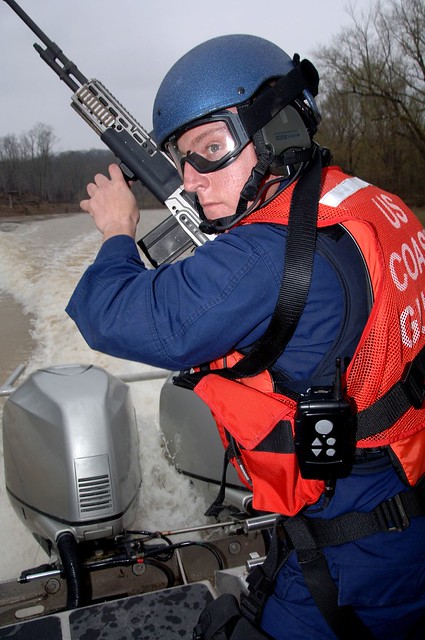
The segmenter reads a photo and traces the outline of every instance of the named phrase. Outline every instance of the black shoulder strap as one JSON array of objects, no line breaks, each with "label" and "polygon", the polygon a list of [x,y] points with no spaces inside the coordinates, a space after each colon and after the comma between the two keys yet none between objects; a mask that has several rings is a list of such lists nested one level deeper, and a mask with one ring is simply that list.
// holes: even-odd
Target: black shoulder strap
[{"label": "black shoulder strap", "polygon": [[251,377],[273,366],[293,335],[305,305],[311,281],[317,233],[317,219],[320,193],[322,164],[320,149],[316,148],[311,161],[295,186],[291,201],[285,259],[284,271],[277,302],[274,312],[266,332],[255,344],[249,353],[231,369],[231,378]]}]

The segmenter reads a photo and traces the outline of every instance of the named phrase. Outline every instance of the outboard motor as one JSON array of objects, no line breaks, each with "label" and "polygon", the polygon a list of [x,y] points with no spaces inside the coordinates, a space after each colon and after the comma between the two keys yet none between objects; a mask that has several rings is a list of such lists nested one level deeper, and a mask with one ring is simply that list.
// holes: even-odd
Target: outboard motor
[{"label": "outboard motor", "polygon": [[[3,415],[3,441],[6,489],[11,503],[18,516],[47,552],[57,550],[65,570],[69,594],[69,578],[78,579],[78,568],[73,560],[77,543],[118,535],[135,520],[141,477],[138,450],[138,436],[135,416],[128,385],[101,368],[81,365],[63,365],[36,371],[14,391],[5,403]],[[79,598],[74,594],[73,601],[68,603],[68,609],[79,605]]]}]

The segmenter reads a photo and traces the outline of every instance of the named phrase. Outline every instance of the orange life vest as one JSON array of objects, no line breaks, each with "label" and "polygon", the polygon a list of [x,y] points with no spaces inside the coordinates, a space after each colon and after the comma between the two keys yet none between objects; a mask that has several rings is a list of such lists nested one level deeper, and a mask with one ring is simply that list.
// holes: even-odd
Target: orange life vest
[{"label": "orange life vest", "polygon": [[[337,166],[323,169],[318,218],[318,228],[339,223],[353,236],[362,253],[370,275],[374,294],[374,302],[369,318],[345,375],[346,393],[353,402],[359,415],[373,405],[401,380],[408,364],[412,362],[425,345],[425,233],[418,219],[399,198],[357,178],[346,175]],[[257,376],[234,381],[212,374],[204,376],[194,390],[210,407],[225,447],[232,438],[237,442],[241,459],[234,461],[237,470],[246,469],[249,478],[240,471],[241,480],[253,489],[253,505],[256,509],[294,515],[307,505],[315,503],[323,491],[323,481],[301,478],[293,447],[289,446],[283,451],[264,444],[283,437],[293,439],[296,402],[288,397],[274,392],[272,376],[266,371]],[[409,406],[403,414],[383,430],[358,440],[357,447],[389,447],[408,484],[414,486],[425,472],[425,408]],[[293,188],[292,184],[269,204],[250,215],[242,224],[261,223],[287,224]],[[212,370],[233,364],[243,356],[235,352],[210,364]]]}]

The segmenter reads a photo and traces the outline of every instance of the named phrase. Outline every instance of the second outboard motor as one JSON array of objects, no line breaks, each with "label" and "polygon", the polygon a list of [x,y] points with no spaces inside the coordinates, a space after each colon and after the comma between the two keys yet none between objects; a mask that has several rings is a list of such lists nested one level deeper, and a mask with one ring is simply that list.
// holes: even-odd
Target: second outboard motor
[{"label": "second outboard motor", "polygon": [[[160,427],[165,439],[170,460],[178,471],[187,476],[210,494],[211,498],[215,498],[222,481],[224,458],[224,449],[209,408],[196,394],[189,390],[173,384],[173,378],[178,372],[173,372],[168,378],[161,389],[160,400]],[[243,511],[249,512],[252,504],[252,493],[247,490],[240,480],[233,466],[229,465],[226,476],[225,503]]]}]

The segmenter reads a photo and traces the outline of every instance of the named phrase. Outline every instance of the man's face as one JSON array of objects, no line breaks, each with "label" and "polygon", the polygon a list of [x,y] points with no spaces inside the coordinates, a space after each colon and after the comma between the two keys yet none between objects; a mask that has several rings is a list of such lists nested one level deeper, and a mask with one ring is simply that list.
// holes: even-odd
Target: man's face
[{"label": "man's face", "polygon": [[[200,173],[188,162],[184,163],[183,184],[185,190],[196,194],[207,218],[212,220],[233,215],[237,207],[241,191],[249,177],[253,168],[257,162],[257,158],[253,144],[249,143],[235,160],[222,169],[208,173]],[[220,122],[210,122],[188,130],[179,137],[177,142],[179,151],[183,156],[189,153],[197,153],[213,162],[223,153],[223,146],[229,144],[225,125]]]}]

